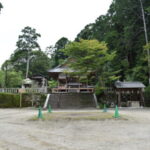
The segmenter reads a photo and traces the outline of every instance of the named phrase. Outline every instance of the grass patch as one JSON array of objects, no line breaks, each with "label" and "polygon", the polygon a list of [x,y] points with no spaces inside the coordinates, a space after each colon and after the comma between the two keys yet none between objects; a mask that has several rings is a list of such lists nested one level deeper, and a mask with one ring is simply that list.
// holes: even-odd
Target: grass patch
[{"label": "grass patch", "polygon": [[[114,118],[113,115],[115,114],[111,113],[107,112],[108,113],[100,112],[54,112],[50,113],[43,113],[43,119],[40,120],[46,121],[56,121],[69,120],[73,121],[88,120],[94,121],[103,120],[115,119],[122,120],[128,120],[127,117],[122,116],[118,118]],[[35,116],[31,118],[30,121],[34,121],[39,120],[37,117],[38,116]]]}]

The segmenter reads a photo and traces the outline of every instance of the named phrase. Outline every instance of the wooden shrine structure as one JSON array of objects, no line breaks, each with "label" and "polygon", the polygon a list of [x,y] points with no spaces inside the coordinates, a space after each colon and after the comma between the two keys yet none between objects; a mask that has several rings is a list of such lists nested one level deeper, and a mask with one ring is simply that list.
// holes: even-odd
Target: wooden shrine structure
[{"label": "wooden shrine structure", "polygon": [[53,79],[58,81],[58,86],[52,89],[52,93],[93,93],[94,91],[94,87],[90,85],[89,86],[87,82],[82,82],[79,80],[80,78],[79,76],[75,75],[72,76],[71,74],[75,72],[75,71],[70,68],[65,64],[64,65],[60,65],[54,68],[49,70],[48,72],[50,77],[53,78]]},{"label": "wooden shrine structure", "polygon": [[43,88],[47,87],[47,79],[44,77],[40,75],[39,76],[35,76],[28,78],[24,79],[22,83],[22,88]]},{"label": "wooden shrine structure", "polygon": [[115,89],[117,96],[117,102],[118,106],[136,106],[134,107],[139,106],[144,106],[144,96],[143,94],[145,86],[143,83],[139,82],[126,82],[116,81],[115,84]]}]

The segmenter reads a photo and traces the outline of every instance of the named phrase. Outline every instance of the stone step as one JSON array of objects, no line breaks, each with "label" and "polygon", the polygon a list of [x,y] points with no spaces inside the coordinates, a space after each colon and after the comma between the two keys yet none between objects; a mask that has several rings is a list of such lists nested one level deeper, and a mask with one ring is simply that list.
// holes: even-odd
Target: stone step
[{"label": "stone step", "polygon": [[94,107],[92,108],[96,107],[96,105],[94,99],[93,94],[87,93],[67,93],[59,94],[61,93],[57,94],[59,93],[55,94],[51,94],[50,98],[49,99],[49,104],[50,104],[52,108],[65,108],[63,109],[72,108],[81,108]]}]

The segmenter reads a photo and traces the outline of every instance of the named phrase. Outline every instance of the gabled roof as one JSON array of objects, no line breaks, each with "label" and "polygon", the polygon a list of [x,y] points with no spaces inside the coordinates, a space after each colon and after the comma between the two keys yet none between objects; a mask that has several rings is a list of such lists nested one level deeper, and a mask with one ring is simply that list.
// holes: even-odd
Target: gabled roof
[{"label": "gabled roof", "polygon": [[145,88],[145,85],[141,82],[126,82],[116,81],[115,83],[115,87],[118,88]]},{"label": "gabled roof", "polygon": [[67,66],[60,65],[56,67],[47,71],[50,73],[57,73],[70,72],[74,72],[74,70],[73,70]]},{"label": "gabled roof", "polygon": [[31,79],[27,78],[22,81],[24,85],[25,84],[33,84],[33,81]]},{"label": "gabled roof", "polygon": [[66,72],[71,73],[76,71],[72,69],[71,69],[68,64],[70,64],[70,62],[74,62],[75,61],[71,58],[66,58],[68,59],[65,59],[63,63],[59,65],[52,69],[48,70],[49,73],[62,73]]}]

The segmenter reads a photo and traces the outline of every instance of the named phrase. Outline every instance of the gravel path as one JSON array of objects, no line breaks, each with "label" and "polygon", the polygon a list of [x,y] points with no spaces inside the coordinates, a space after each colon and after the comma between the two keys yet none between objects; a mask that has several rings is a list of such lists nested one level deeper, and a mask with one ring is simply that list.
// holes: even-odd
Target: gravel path
[{"label": "gravel path", "polygon": [[[33,115],[37,115],[37,110],[25,109],[0,109],[0,150],[142,150],[150,150],[150,109],[120,109],[120,114],[125,116],[129,118],[128,120],[117,120],[92,121],[84,121],[80,120],[72,121],[28,121]],[[82,110],[85,112],[97,112],[100,110]],[[72,112],[75,110],[66,110]],[[110,112],[114,112],[111,109]]]}]

